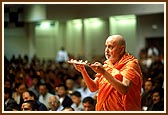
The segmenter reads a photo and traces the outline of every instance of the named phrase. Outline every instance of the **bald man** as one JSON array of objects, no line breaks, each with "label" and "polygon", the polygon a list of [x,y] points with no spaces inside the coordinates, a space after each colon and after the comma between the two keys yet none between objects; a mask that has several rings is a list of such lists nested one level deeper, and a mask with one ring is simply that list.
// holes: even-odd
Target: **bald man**
[{"label": "bald man", "polygon": [[79,64],[74,64],[75,68],[81,73],[89,89],[93,92],[98,90],[98,93],[96,107],[96,111],[140,111],[141,109],[141,98],[140,93],[141,95],[142,79],[142,75],[140,67],[138,63],[138,60],[133,56],[126,52],[126,45],[124,37],[120,35],[113,35],[108,37],[105,43],[105,56],[107,60],[105,61],[103,65],[101,63],[97,62],[93,64],[89,65],[89,66],[93,71],[97,73],[94,80],[91,79],[86,70],[84,66]]}]

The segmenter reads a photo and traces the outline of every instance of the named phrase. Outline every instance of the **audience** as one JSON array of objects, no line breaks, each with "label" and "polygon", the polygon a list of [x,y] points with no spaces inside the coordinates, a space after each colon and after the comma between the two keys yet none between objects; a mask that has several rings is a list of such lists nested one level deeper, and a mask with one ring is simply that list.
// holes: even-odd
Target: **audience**
[{"label": "audience", "polygon": [[32,84],[28,89],[33,92],[36,96],[37,97],[39,97],[39,81],[37,77],[33,77],[32,80]]},{"label": "audience", "polygon": [[[4,111],[11,111],[18,110],[16,111],[26,110],[26,106],[28,110],[47,111],[79,111],[83,110],[86,111],[95,111],[96,97],[97,92],[91,93],[87,87],[79,72],[74,69],[73,65],[68,63],[64,62],[59,63],[54,60],[41,60],[35,55],[33,58],[29,59],[28,56],[21,57],[20,54],[17,58],[14,54],[13,57],[9,60],[4,56]],[[142,99],[142,110],[149,111],[164,111],[164,97],[163,93],[164,87],[164,60],[160,56],[164,56],[155,48],[145,48],[139,51],[139,61],[141,68],[143,76]],[[94,78],[94,72],[89,69],[89,73],[92,78]],[[82,102],[83,109],[77,109],[81,103]],[[79,95],[72,93],[77,91],[80,93],[81,97]],[[96,60],[96,58],[92,58],[91,62]],[[77,97],[79,99],[73,99]],[[27,104],[24,108],[25,103]],[[41,104],[43,107],[41,108]],[[71,57],[76,58],[71,56]]]},{"label": "audience", "polygon": [[59,100],[60,102],[63,107],[70,107],[72,104],[73,103],[71,98],[68,94],[67,92],[67,88],[65,84],[60,84],[58,87],[58,92]]},{"label": "audience", "polygon": [[12,87],[12,81],[9,79],[5,79],[4,82],[4,87],[9,88],[11,89]]},{"label": "audience", "polygon": [[54,94],[49,93],[47,88],[46,84],[40,84],[39,86],[39,90],[40,94],[38,100],[42,103],[49,109],[49,103],[48,105],[49,99],[49,97],[53,95]]},{"label": "audience", "polygon": [[22,97],[22,93],[25,91],[26,91],[27,88],[25,83],[16,83],[15,86],[15,90],[12,94],[12,98],[16,101],[19,107],[20,108],[23,101]]},{"label": "audience", "polygon": [[149,106],[147,110],[148,111],[163,111],[164,109],[164,99],[163,101],[164,92],[162,88],[155,88],[152,92],[152,102]]},{"label": "audience", "polygon": [[153,83],[150,78],[149,80],[145,81],[143,90],[141,104],[143,112],[144,111],[146,111],[150,104],[152,100],[151,98],[152,94],[153,87]]},{"label": "audience", "polygon": [[39,102],[35,94],[31,91],[27,90],[28,91],[23,92],[22,97],[24,102],[29,100],[33,100],[36,105],[37,105],[39,111],[47,111],[48,109],[47,108],[43,103]]},{"label": "audience", "polygon": [[96,92],[91,92],[87,86],[84,80],[85,79],[82,79],[80,84],[80,88],[77,89],[77,92],[78,90],[81,94],[82,98],[83,101],[84,98],[89,96],[94,97],[96,94]]},{"label": "audience", "polygon": [[12,98],[12,90],[10,88],[6,87],[4,89],[4,110],[7,111],[12,111],[19,110],[17,102]]}]

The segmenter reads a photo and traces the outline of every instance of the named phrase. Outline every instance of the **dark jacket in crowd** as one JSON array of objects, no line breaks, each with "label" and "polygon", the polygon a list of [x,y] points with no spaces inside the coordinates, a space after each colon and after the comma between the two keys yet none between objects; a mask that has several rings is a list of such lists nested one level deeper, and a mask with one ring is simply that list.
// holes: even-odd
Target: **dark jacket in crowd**
[{"label": "dark jacket in crowd", "polygon": [[62,106],[65,107],[70,107],[72,104],[73,103],[71,98],[67,95],[66,95],[62,103]]}]

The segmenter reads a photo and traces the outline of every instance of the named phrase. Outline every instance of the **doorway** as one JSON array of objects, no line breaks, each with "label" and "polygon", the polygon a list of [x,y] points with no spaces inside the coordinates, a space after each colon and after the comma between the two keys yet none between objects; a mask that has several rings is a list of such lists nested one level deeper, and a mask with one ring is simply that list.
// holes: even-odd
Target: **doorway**
[{"label": "doorway", "polygon": [[146,43],[145,41],[146,45],[147,48],[152,47],[156,47],[159,51],[159,56],[161,53],[164,57],[164,37],[150,37],[146,38]]}]

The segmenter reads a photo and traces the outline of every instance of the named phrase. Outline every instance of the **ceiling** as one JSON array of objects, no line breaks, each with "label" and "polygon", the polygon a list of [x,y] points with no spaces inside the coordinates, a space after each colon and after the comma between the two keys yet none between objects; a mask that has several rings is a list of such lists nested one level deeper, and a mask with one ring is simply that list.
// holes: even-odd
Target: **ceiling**
[{"label": "ceiling", "polygon": [[[105,17],[117,15],[125,15],[129,14],[142,15],[159,13],[163,13],[164,11],[164,5],[163,3],[153,4],[141,3],[137,4],[102,4],[91,4],[87,3],[83,4],[56,4],[47,2],[47,4],[6,4],[4,5],[5,11],[11,10],[9,11],[12,12],[17,12],[18,10],[23,11],[22,14],[25,17],[31,15],[35,12],[37,12],[36,15],[38,16],[39,14],[43,16],[43,19],[50,20],[61,20],[77,18],[81,18],[98,17]],[[38,8],[35,9],[34,5],[35,6],[42,7],[43,11]],[[31,19],[28,20],[31,21]]]}]

